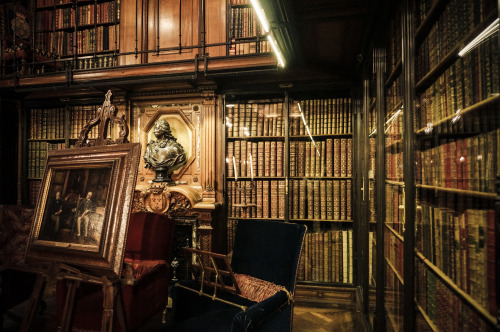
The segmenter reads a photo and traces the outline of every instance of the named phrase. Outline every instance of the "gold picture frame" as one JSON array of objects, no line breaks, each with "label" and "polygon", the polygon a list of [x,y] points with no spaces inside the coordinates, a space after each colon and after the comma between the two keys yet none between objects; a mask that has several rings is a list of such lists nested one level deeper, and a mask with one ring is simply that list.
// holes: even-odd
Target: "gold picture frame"
[{"label": "gold picture frame", "polygon": [[35,217],[27,246],[26,257],[27,262],[52,262],[73,265],[82,269],[105,275],[116,276],[120,275],[121,271],[129,219],[133,200],[133,191],[135,187],[141,149],[139,143],[126,143],[128,144],[108,145],[75,149],[49,150],[48,156],[39,196],[35,211]]}]

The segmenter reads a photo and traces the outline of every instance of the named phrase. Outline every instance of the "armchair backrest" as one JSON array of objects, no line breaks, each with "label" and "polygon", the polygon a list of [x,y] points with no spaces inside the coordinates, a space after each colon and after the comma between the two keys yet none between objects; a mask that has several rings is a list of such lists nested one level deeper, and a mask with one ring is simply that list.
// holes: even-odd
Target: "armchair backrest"
[{"label": "armchair backrest", "polygon": [[304,225],[274,221],[246,220],[240,220],[237,225],[236,228],[231,266],[235,273],[244,274],[257,278],[269,281],[275,284],[286,287],[289,292],[294,292],[297,270],[304,238],[307,227]]},{"label": "armchair backrest", "polygon": [[164,215],[145,212],[134,212],[130,216],[125,254],[125,258],[148,260],[154,260],[161,259],[170,262],[171,250],[171,245],[173,238],[175,222]]}]

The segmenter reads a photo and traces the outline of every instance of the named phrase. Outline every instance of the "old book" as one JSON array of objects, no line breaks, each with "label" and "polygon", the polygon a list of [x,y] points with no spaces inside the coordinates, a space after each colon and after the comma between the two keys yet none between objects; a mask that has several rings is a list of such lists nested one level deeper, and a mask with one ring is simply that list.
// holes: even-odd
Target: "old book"
[{"label": "old book", "polygon": [[333,176],[333,139],[330,138],[326,140],[326,157],[325,155],[326,163],[325,167],[326,169],[326,176],[330,176],[329,177]]},{"label": "old book", "polygon": [[257,133],[258,131],[258,104],[250,104],[247,106],[251,108],[251,114],[250,135],[254,137],[258,135]]},{"label": "old book", "polygon": [[278,181],[276,180],[271,180],[270,183],[270,217],[274,219],[278,218],[279,209],[278,206],[279,202],[278,197]]},{"label": "old book", "polygon": [[270,136],[271,134],[269,130],[269,104],[264,104],[264,111],[263,132],[263,136]]},{"label": "old book", "polygon": [[262,195],[262,210],[263,218],[269,218],[270,216],[269,211],[270,213],[269,206],[269,198],[270,200],[269,193],[270,195],[269,189],[269,185],[270,185],[269,181],[263,181],[262,184],[263,184]]},{"label": "old book", "polygon": [[284,155],[284,151],[283,146],[284,142],[282,141],[277,141],[276,144],[276,176],[281,177],[284,175],[283,172],[284,167],[283,163]]},{"label": "old book", "polygon": [[349,251],[348,244],[348,231],[346,230],[342,230],[342,277],[341,282],[346,283],[350,282],[349,281],[349,269],[348,271],[349,266],[348,253],[349,255],[348,249]]},{"label": "old book", "polygon": [[277,142],[275,141],[271,141],[270,144],[270,176],[272,177],[276,177],[277,175]]},{"label": "old book", "polygon": [[347,155],[346,160],[346,166],[347,168],[346,173],[347,177],[351,177],[352,175],[352,166],[353,168],[352,161],[352,138],[348,138],[347,141],[347,147],[346,151]]},{"label": "old book", "polygon": [[352,180],[346,180],[346,219],[348,220],[352,220]]},{"label": "old book", "polygon": [[233,130],[234,122],[233,115],[234,107],[227,107],[226,129],[227,133],[227,137],[233,137]]},{"label": "old book", "polygon": [[[323,180],[318,182],[320,182],[320,217],[322,220],[326,220],[327,218],[327,195],[326,182],[328,182]],[[315,198],[318,199],[318,197]]]},{"label": "old book", "polygon": [[340,141],[340,176],[342,177],[346,177],[347,173],[347,142],[345,138],[341,138]]},{"label": "old book", "polygon": [[263,181],[261,180],[257,180],[256,182],[255,180],[256,192],[256,217],[258,218],[262,218],[263,216]]},{"label": "old book", "polygon": [[271,103],[273,118],[273,127],[272,136],[277,136],[281,135],[281,132],[278,132],[278,121],[281,121],[281,119],[279,119],[278,112],[278,105],[277,103],[273,103],[272,105]]},{"label": "old book", "polygon": [[264,141],[259,141],[257,144],[257,176],[262,177],[264,176],[265,168],[265,156],[264,152],[265,150],[264,145]]},{"label": "old book", "polygon": [[300,191],[299,180],[292,180],[292,195],[289,196],[292,197],[292,206],[291,204],[292,218],[294,219],[298,219],[299,217],[299,209]]},{"label": "old book", "polygon": [[333,181],[331,180],[327,180],[326,183],[326,219],[329,220],[333,220],[333,215],[334,211],[333,204]]},{"label": "old book", "polygon": [[298,143],[297,164],[297,176],[302,177],[306,176],[305,175],[306,153],[306,142],[301,141],[299,142]]},{"label": "old book", "polygon": [[269,141],[265,141],[264,144],[264,176],[266,176],[266,177],[271,175],[271,142]]},{"label": "old book", "polygon": [[298,146],[296,141],[292,141],[290,142],[289,159],[289,173],[291,177],[293,177],[297,176],[297,146]]},{"label": "old book", "polygon": [[306,141],[308,142],[305,142],[305,172],[305,177],[311,177],[311,147],[312,143],[310,141]]},{"label": "old book", "polygon": [[318,156],[318,152],[317,147],[314,142],[310,142],[310,171],[309,176],[311,177],[315,177],[317,176],[316,171],[316,167]]},{"label": "old book", "polygon": [[315,167],[315,171],[314,173],[316,177],[320,177],[322,176],[321,172],[322,150],[322,143],[324,142],[319,141],[317,142],[316,142]]},{"label": "old book", "polygon": [[249,145],[251,145],[251,157],[252,155],[251,161],[252,165],[250,166],[252,167],[250,171],[248,173],[249,176],[252,176],[252,172],[254,179],[257,175],[258,177],[258,143],[256,142],[249,142]]},{"label": "old book", "polygon": [[[240,169],[239,176],[244,177],[248,176],[247,175],[247,162],[248,158],[247,145],[248,141],[241,141],[240,150],[240,159],[239,157],[240,164]],[[238,162],[238,160],[235,161]]]},{"label": "old book", "polygon": [[306,219],[306,214],[307,212],[306,208],[307,200],[307,189],[306,180],[299,180],[299,218],[302,219]]},{"label": "old book", "polygon": [[306,180],[307,182],[307,219],[314,219],[314,203],[315,199],[314,198],[314,180]]},{"label": "old book", "polygon": [[234,167],[233,163],[234,151],[234,143],[233,141],[229,141],[228,143],[227,141],[227,159],[226,157],[227,163],[226,161],[227,167],[227,176],[230,177],[234,177]]},{"label": "old book", "polygon": [[235,105],[233,109],[233,120],[232,133],[232,137],[240,137],[239,126],[240,117],[239,104],[235,104]]},{"label": "old book", "polygon": [[283,180],[279,180],[278,183],[278,217],[284,219],[285,217],[285,211],[286,203],[285,205],[286,194],[285,181]]},{"label": "old book", "polygon": [[321,217],[321,198],[320,185],[320,181],[318,180],[314,180],[313,183],[313,192],[314,196],[312,197],[314,206],[314,214],[313,218],[316,219],[320,219]]},{"label": "old book", "polygon": [[276,131],[275,135],[278,136],[284,136],[283,114],[283,104],[281,103],[276,103],[275,106],[277,116],[276,125]]},{"label": "old book", "polygon": [[243,129],[244,131],[242,136],[250,136],[251,134],[252,128],[251,130],[252,122],[252,108],[251,104],[244,104],[244,108],[245,118],[244,127]]},{"label": "old book", "polygon": [[333,145],[334,144],[333,164],[333,170],[334,174],[332,174],[336,177],[340,177],[341,175],[341,140],[339,139],[334,139]]},{"label": "old book", "polygon": [[342,220],[346,220],[346,180],[341,180],[340,183],[340,208],[339,206],[340,214],[340,219]]},{"label": "old book", "polygon": [[319,176],[322,177],[326,176],[326,142],[324,141],[320,141],[321,151],[320,161]]},{"label": "old book", "polygon": [[340,220],[340,181],[338,180],[333,180],[333,212],[334,220]]},{"label": "old book", "polygon": [[263,136],[264,118],[264,105],[262,104],[257,104],[257,121],[256,132],[256,136]]},{"label": "old book", "polygon": [[322,278],[324,282],[331,282],[331,277],[330,279],[331,271],[330,265],[331,259],[330,247],[331,237],[330,239],[331,232],[327,231],[326,231],[322,233],[323,237],[323,278]]}]

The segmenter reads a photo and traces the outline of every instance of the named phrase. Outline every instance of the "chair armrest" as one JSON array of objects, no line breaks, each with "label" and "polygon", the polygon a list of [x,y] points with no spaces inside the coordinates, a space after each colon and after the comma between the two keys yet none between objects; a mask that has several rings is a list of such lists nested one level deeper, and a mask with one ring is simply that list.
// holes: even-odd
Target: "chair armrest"
[{"label": "chair armrest", "polygon": [[287,292],[283,291],[280,291],[268,298],[247,308],[247,310],[240,312],[234,316],[231,330],[232,332],[239,331],[251,331],[262,323],[266,319],[274,313],[289,303],[289,298]]}]

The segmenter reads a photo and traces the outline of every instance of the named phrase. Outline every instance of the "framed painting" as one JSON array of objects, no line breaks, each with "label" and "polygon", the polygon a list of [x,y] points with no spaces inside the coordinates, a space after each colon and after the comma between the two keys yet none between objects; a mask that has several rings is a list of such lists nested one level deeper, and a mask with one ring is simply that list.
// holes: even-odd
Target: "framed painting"
[{"label": "framed painting", "polygon": [[49,151],[40,193],[35,212],[35,218],[28,243],[26,261],[48,261],[73,265],[86,270],[107,275],[120,275],[125,247],[126,238],[140,156],[140,144],[134,143]]}]

